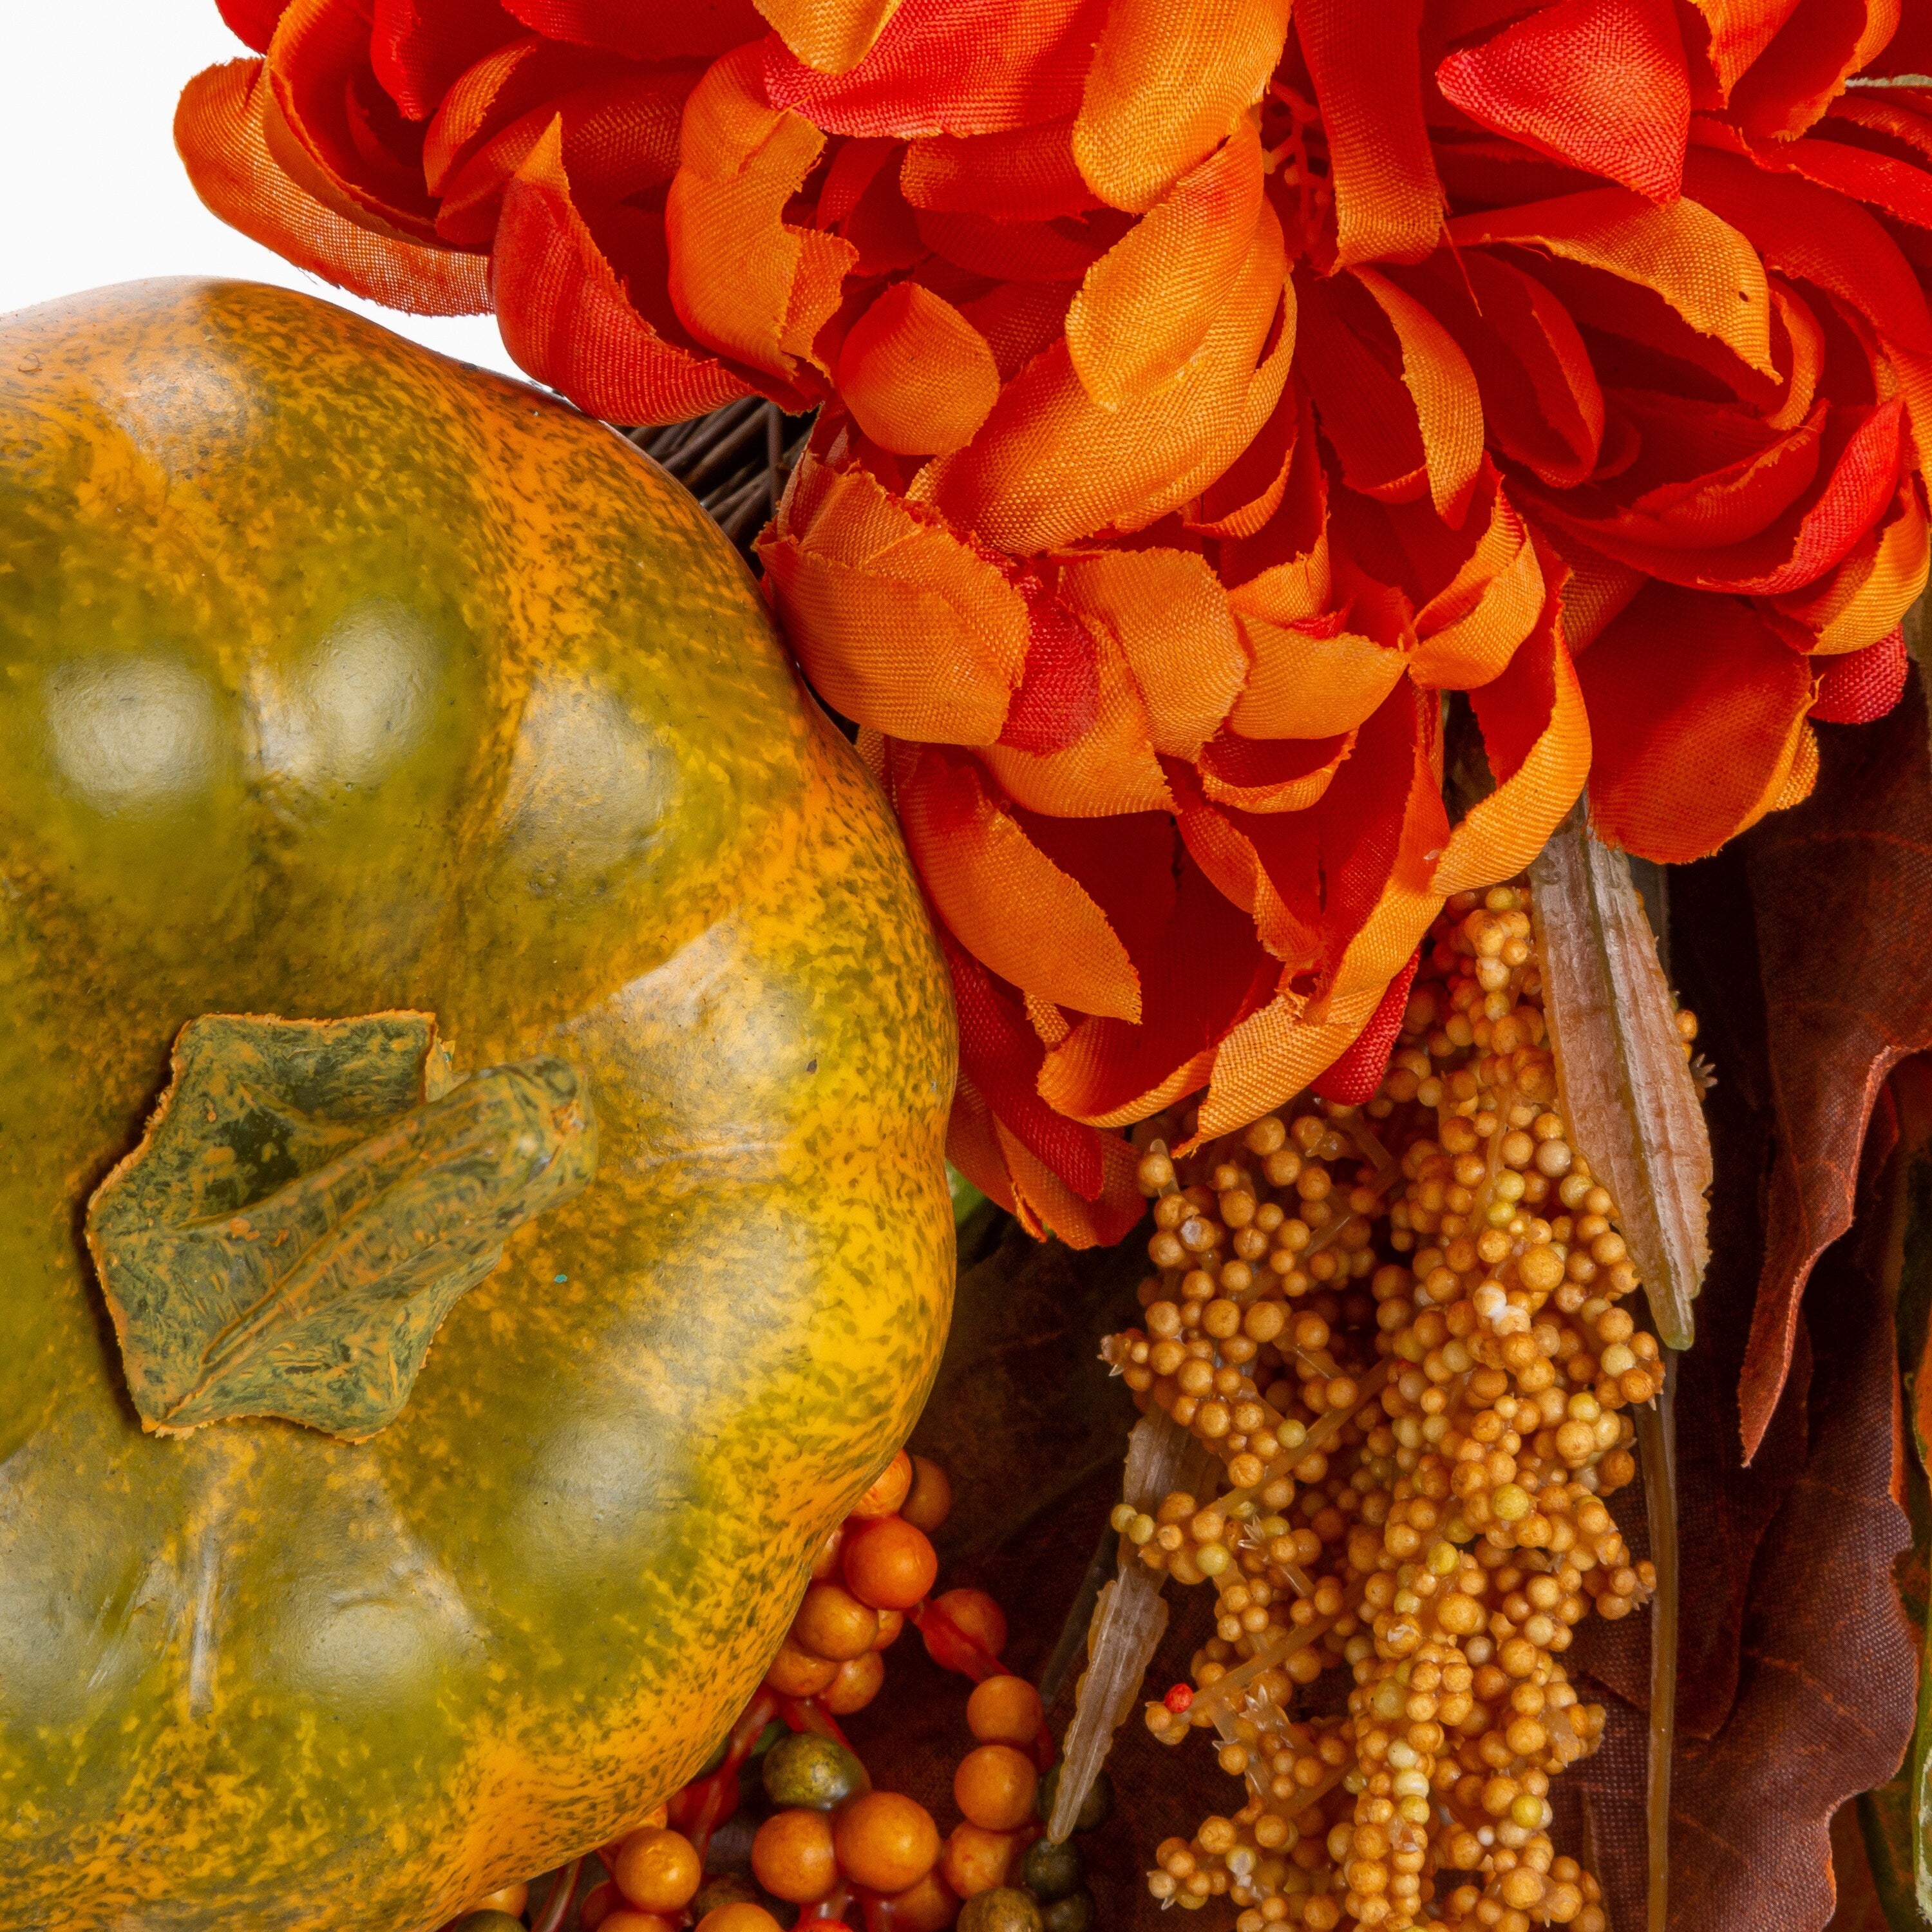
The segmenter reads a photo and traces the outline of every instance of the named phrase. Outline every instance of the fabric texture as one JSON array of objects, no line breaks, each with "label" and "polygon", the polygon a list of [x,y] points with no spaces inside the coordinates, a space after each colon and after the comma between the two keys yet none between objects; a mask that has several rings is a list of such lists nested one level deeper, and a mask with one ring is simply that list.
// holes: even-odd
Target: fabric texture
[{"label": "fabric texture", "polygon": [[[714,0],[673,8],[634,0],[222,0],[257,54],[190,83],[177,137],[202,195],[223,216],[344,286],[418,310],[494,308],[523,366],[601,416],[667,422],[751,394],[821,416],[760,550],[769,592],[813,686],[848,718],[898,811],[952,959],[964,1049],[952,1157],[995,1200],[1076,1244],[1117,1239],[1141,1212],[1124,1127],[1184,1104],[1182,1134],[1236,1129],[1316,1079],[1338,1095],[1370,1083],[1400,976],[1443,901],[1518,872],[1585,788],[1603,835],[1654,859],[1692,860],[1808,796],[1821,764],[1815,725],[1875,720],[1904,686],[1903,616],[1928,577],[1925,457],[1932,434],[1932,93],[1846,82],[1903,71],[1932,43],[1932,0]],[[1464,692],[1495,786],[1453,823],[1443,802],[1444,695]]]}]

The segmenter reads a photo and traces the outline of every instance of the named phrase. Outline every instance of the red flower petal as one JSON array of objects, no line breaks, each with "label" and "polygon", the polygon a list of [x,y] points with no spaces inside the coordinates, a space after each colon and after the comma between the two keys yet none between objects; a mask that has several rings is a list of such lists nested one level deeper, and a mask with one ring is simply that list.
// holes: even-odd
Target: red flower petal
[{"label": "red flower petal", "polygon": [[1901,627],[1862,650],[1826,660],[1810,716],[1815,720],[1833,724],[1860,724],[1874,722],[1891,711],[1904,695],[1910,661]]},{"label": "red flower petal", "polygon": [[1582,169],[1621,183],[1660,202],[1675,196],[1680,187],[1690,110],[1690,83],[1682,40],[1670,0],[1558,0],[1558,3],[1512,23],[1480,45],[1452,52],[1439,64],[1436,78],[1446,99],[1478,122]]},{"label": "red flower petal", "polygon": [[259,53],[266,53],[277,26],[290,0],[217,0],[218,8],[227,27],[243,42]]},{"label": "red flower petal", "polygon": [[1312,1084],[1312,1092],[1331,1104],[1360,1106],[1372,1098],[1384,1076],[1406,1007],[1408,994],[1421,958],[1419,950],[1388,986],[1375,1012],[1353,1044]]},{"label": "red flower petal", "polygon": [[866,57],[848,72],[833,76],[806,64],[775,33],[766,41],[765,90],[772,105],[791,108],[830,134],[908,137],[946,133],[968,136],[1011,130],[1071,116],[1080,105],[1084,80],[1108,11],[1107,0],[904,0]]},{"label": "red flower petal", "polygon": [[766,25],[751,0],[506,0],[509,11],[526,26],[554,40],[608,49],[636,58],[650,59],[712,58],[764,35]]},{"label": "red flower petal", "polygon": [[655,316],[641,313],[573,200],[562,159],[561,128],[554,122],[506,191],[492,262],[493,284],[503,338],[518,364],[595,415],[623,423],[680,421],[755,392],[749,380],[692,346],[663,298],[664,266],[662,218],[628,208],[607,211],[612,235],[628,244],[629,287],[658,298]]},{"label": "red flower petal", "polygon": [[268,150],[262,121],[270,96],[263,62],[239,59],[198,74],[184,86],[174,122],[176,143],[197,194],[215,214],[296,265],[358,296],[415,314],[488,314],[490,306],[483,258],[394,238],[372,231],[320,202],[289,177]]},{"label": "red flower petal", "polygon": [[430,117],[450,86],[480,58],[519,33],[518,22],[494,0],[376,0],[369,51],[376,76],[405,117],[420,122]]}]

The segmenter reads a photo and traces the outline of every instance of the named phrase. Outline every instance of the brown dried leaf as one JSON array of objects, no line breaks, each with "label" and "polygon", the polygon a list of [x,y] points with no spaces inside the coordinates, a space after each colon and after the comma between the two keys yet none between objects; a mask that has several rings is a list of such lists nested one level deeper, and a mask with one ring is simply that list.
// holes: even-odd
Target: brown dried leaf
[{"label": "brown dried leaf", "polygon": [[1932,1047],[1932,974],[1926,970],[1928,914],[1932,913],[1932,770],[1921,674],[1915,672],[1903,702],[1886,718],[1868,726],[1818,726],[1822,770],[1814,795],[1802,806],[1772,815],[1741,841],[1755,923],[1769,1046],[1766,1093],[1778,1125],[1777,1168],[1767,1201],[1764,1265],[1742,1376],[1741,1424],[1747,1454],[1756,1453],[1784,1388],[1798,1330],[1800,1297],[1820,1255],[1851,1225],[1862,1150],[1875,1101],[1888,1072],[1905,1055]]},{"label": "brown dried leaf", "polygon": [[1556,830],[1531,869],[1547,1019],[1556,1056],[1562,1102],[1573,1135],[1618,1204],[1618,1223],[1645,1286],[1660,1338],[1671,1348],[1688,1348],[1694,1336],[1691,1302],[1700,1290],[1708,1256],[1706,1196],[1713,1178],[1710,1143],[1697,1091],[1689,1071],[1653,934],[1624,858],[1589,832],[1580,808]]},{"label": "brown dried leaf", "polygon": [[[1711,1109],[1717,1164],[1712,1270],[1700,1307],[1700,1342],[1679,1361],[1676,1400],[1682,1589],[1672,1785],[1670,1925],[1678,1932],[1818,1932],[1834,1909],[1828,1828],[1844,1800],[1891,1774],[1910,1730],[1916,1673],[1912,1636],[1893,1586],[1892,1567],[1910,1533],[1893,1491],[1898,1382],[1880,1257],[1856,1238],[1832,1250],[1797,1328],[1788,1383],[1750,1465],[1742,1460],[1738,1388],[1762,1252],[1759,1186],[1773,1155],[1768,1113],[1755,1101],[1771,1079],[1743,854],[1730,854],[1673,876],[1673,964],[1721,1072]],[[1646,1619],[1582,1625],[1570,1661],[1603,1696],[1611,1716],[1604,1750],[1556,1784],[1561,1837],[1595,1862],[1616,1927],[1643,1924],[1646,1828],[1642,1797],[1651,1659]],[[1645,1550],[1646,1527],[1629,1491],[1618,1511],[1635,1550]]]}]

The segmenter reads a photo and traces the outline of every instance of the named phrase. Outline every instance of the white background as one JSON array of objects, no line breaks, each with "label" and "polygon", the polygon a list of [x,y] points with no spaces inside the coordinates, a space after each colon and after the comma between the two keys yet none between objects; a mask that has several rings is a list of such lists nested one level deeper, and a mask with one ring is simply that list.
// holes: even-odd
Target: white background
[{"label": "white background", "polygon": [[207,274],[265,280],[303,289],[370,316],[448,354],[512,371],[492,317],[414,318],[362,303],[298,269],[215,218],[196,199],[172,145],[172,118],[181,86],[200,68],[249,53],[226,29],[212,0],[0,0],[0,313],[95,286],[157,275]]}]

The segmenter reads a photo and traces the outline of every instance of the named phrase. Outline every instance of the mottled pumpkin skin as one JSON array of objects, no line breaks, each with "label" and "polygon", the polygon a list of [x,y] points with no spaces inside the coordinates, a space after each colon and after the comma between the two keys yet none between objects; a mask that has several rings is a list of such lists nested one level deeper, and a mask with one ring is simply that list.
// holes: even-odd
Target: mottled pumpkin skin
[{"label": "mottled pumpkin skin", "polygon": [[[97,292],[0,323],[0,1924],[10,1928],[416,1928],[613,1835],[694,1772],[756,1682],[796,1604],[812,1549],[907,1432],[929,1384],[950,1309],[953,1250],[940,1148],[955,1056],[946,987],[896,832],[857,760],[797,686],[746,572],[691,500],[616,436],[545,397],[434,357],[316,300],[250,286],[161,281]],[[88,1192],[138,1138],[179,1027],[207,1011],[338,1018],[399,1007],[433,1011],[464,1070],[554,1052],[586,1076],[599,1117],[601,1165],[586,1192],[520,1232],[498,1271],[455,1306],[400,1420],[361,1447],[277,1421],[222,1423],[176,1440],[142,1435],[78,1232]]]}]

